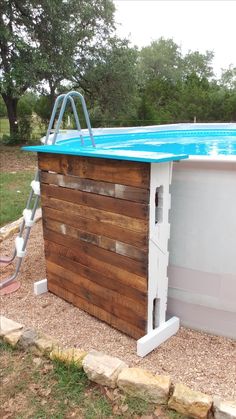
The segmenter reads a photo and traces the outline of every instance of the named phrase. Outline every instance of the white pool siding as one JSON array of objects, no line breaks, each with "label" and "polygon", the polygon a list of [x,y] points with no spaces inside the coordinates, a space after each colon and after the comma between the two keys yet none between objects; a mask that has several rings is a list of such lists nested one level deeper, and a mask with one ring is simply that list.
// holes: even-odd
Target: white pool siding
[{"label": "white pool siding", "polygon": [[236,338],[236,163],[228,161],[190,161],[175,163],[174,166],[171,190],[172,201],[170,215],[171,230],[169,243],[170,259],[168,272],[169,284],[168,313],[180,317],[182,325],[203,330],[208,332]]}]

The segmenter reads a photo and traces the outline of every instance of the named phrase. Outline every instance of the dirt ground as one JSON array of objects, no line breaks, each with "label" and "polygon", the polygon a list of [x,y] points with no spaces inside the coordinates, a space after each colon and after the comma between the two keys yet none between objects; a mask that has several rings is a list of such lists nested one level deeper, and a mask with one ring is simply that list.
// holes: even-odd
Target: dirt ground
[{"label": "dirt ground", "polygon": [[37,160],[36,153],[23,152],[19,146],[0,146],[0,168],[2,172],[16,172],[23,171],[28,170],[26,171],[31,171],[36,169]]},{"label": "dirt ground", "polygon": [[67,419],[71,418],[82,419],[116,419],[120,418],[127,419],[157,419],[182,419],[186,417],[164,407],[155,405],[136,398],[127,396],[117,389],[112,390],[89,381],[83,370],[76,365],[66,365],[60,362],[52,362],[45,358],[40,357],[32,351],[23,351],[15,350],[0,341],[0,362],[1,366],[0,375],[2,386],[0,394],[0,418],[5,419],[29,419],[44,418]]},{"label": "dirt ground", "polygon": [[[50,293],[47,293],[37,297],[33,294],[33,283],[40,279],[45,278],[45,273],[42,232],[40,221],[33,227],[31,236],[27,249],[27,253],[19,277],[22,286],[17,292],[0,298],[1,313],[6,316],[54,337],[65,346],[72,346],[82,348],[86,350],[95,349],[120,358],[124,360],[131,366],[137,366],[145,368],[159,374],[170,374],[175,382],[182,381],[193,389],[200,390],[209,394],[220,396],[225,399],[236,399],[236,341],[222,337],[218,337],[181,327],[179,332],[142,360],[136,354],[136,341]],[[8,254],[13,248],[13,237],[2,243],[1,254]],[[13,267],[9,266],[2,269],[2,276],[4,277],[12,272]]]}]

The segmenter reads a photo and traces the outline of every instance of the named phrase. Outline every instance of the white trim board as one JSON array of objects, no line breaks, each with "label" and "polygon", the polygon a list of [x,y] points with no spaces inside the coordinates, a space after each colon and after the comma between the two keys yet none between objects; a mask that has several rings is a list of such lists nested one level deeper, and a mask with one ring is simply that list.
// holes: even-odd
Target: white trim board
[{"label": "white trim board", "polygon": [[47,280],[46,278],[41,280],[40,280],[34,283],[34,294],[36,295],[40,295],[47,292],[48,290],[47,284]]},{"label": "white trim board", "polygon": [[[148,249],[149,253],[148,270],[148,307],[147,330],[147,334],[137,341],[137,354],[142,357],[146,355],[178,331],[179,327],[179,319],[174,317],[166,322],[167,297],[168,291],[168,284],[167,271],[169,255],[168,250],[168,242],[170,234],[169,213],[171,202],[169,188],[171,181],[173,164],[169,162],[167,163],[151,164],[150,186],[149,219],[149,242]],[[158,205],[156,208],[156,191],[158,191]]]}]

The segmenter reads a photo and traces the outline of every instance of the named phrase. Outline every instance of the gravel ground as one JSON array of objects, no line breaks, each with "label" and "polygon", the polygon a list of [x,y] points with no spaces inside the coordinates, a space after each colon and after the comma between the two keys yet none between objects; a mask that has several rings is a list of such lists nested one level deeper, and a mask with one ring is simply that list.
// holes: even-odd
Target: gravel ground
[{"label": "gravel ground", "polygon": [[[0,298],[1,314],[35,328],[58,339],[63,345],[84,348],[85,350],[96,349],[121,358],[131,366],[137,366],[145,368],[159,374],[170,374],[175,382],[182,381],[194,389],[198,390],[227,399],[236,399],[236,341],[199,332],[181,327],[179,332],[146,357],[142,359],[136,356],[136,342],[132,339],[109,326],[50,293],[35,297],[32,291],[33,282],[45,277],[45,272],[41,221],[33,227],[31,236],[27,249],[27,254],[23,264],[19,278],[21,282],[21,288],[13,294]],[[9,254],[13,246],[13,237],[1,244],[1,254]],[[12,272],[12,265],[2,269],[3,278]]]}]

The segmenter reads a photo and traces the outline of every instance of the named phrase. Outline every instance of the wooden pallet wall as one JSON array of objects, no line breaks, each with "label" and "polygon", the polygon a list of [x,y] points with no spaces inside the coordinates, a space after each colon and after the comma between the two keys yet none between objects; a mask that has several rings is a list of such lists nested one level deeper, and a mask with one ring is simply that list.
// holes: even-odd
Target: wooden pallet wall
[{"label": "wooden pallet wall", "polygon": [[62,298],[133,337],[137,339],[146,334],[147,308],[148,260],[148,228],[149,204],[150,164],[144,163],[63,155],[39,153],[39,161],[42,203],[46,264],[49,290]]}]

